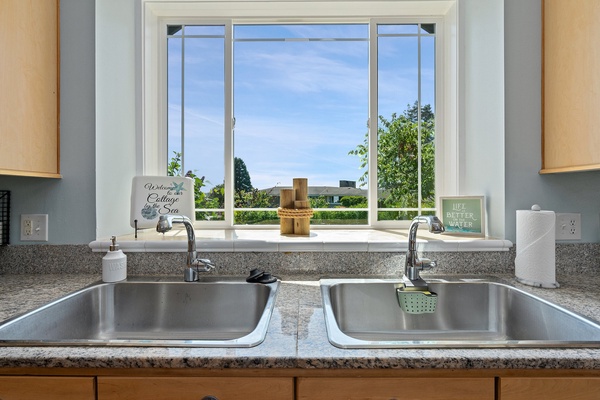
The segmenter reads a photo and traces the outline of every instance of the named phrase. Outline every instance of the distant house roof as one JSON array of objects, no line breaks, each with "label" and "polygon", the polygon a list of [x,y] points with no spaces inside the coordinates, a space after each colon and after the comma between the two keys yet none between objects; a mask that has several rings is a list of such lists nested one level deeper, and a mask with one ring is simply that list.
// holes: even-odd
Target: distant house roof
[{"label": "distant house roof", "polygon": [[[320,186],[308,186],[308,197],[331,196],[360,196],[367,197],[367,190],[351,187]],[[260,190],[261,192],[265,192],[271,196],[280,196],[280,189],[290,189],[293,187],[287,186],[277,186],[269,188]]]}]

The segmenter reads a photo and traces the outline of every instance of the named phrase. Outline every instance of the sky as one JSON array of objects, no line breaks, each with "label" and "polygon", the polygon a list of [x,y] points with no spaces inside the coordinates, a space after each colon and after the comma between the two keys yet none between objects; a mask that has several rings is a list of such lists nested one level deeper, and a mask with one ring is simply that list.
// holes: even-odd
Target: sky
[{"label": "sky", "polygon": [[[275,186],[291,186],[293,177],[307,177],[311,186],[338,186],[340,180],[358,181],[363,174],[358,156],[347,154],[364,141],[367,132],[369,83],[367,25],[289,25],[285,26],[244,26],[235,28],[233,87],[235,125],[234,134],[234,156],[244,160],[255,188],[263,189]],[[223,38],[185,38],[185,86],[183,99],[181,92],[181,39],[169,39],[169,154],[180,149],[182,99],[184,104],[185,154],[185,168],[207,178],[207,188],[223,183],[224,109]],[[416,36],[404,37],[384,37],[379,39],[379,114],[389,118],[392,112],[400,114],[418,99],[418,41]],[[433,37],[423,37],[421,49],[422,103],[433,105],[434,83]],[[337,41],[300,41],[299,38],[344,38]],[[284,38],[297,39],[290,41],[267,41],[263,39]],[[208,31],[198,29],[195,33],[214,33],[215,27]]]}]

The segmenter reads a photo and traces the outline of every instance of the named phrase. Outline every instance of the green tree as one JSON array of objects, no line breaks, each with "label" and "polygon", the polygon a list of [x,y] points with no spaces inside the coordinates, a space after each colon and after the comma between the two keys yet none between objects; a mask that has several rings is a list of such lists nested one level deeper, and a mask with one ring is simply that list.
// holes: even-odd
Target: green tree
[{"label": "green tree", "polygon": [[[273,198],[263,191],[257,189],[253,189],[249,191],[240,190],[235,192],[234,200],[236,208],[268,208],[273,207],[272,202]],[[240,224],[273,223],[277,223],[277,211],[236,211],[234,214],[235,223]]]},{"label": "green tree", "polygon": [[236,194],[241,191],[249,192],[253,190],[250,176],[245,163],[241,158],[234,157],[234,168],[235,190]]},{"label": "green tree", "polygon": [[362,196],[344,196],[340,199],[340,203],[343,207],[350,208],[364,208],[368,207],[368,202],[366,197]]},{"label": "green tree", "polygon": [[257,189],[253,189],[248,191],[241,190],[236,192],[234,198],[235,208],[266,208],[271,207],[271,197],[266,192],[260,191]]},{"label": "green tree", "polygon": [[319,196],[315,198],[309,198],[309,200],[311,208],[328,208],[329,204],[326,197],[324,196]]},{"label": "green tree", "polygon": [[[205,177],[199,177],[191,170],[184,175],[193,179],[194,181],[195,200],[197,208],[224,208],[224,184],[217,185],[210,190],[207,195],[201,191],[202,187],[206,186]],[[248,193],[253,193],[254,189],[251,183],[251,179],[244,161],[240,158],[235,157],[234,160],[235,191],[239,198],[248,199]],[[169,161],[167,168],[167,176],[183,176],[181,161],[181,153],[173,151],[173,156]],[[248,205],[245,207],[263,207],[263,202],[257,195],[249,197],[255,199],[258,203],[255,205]]]},{"label": "green tree", "polygon": [[[184,175],[194,180],[194,191],[195,207],[197,208],[201,207],[205,199],[205,195],[200,189],[205,186],[205,176],[199,177],[191,170]],[[181,153],[173,151],[174,154],[167,166],[167,176],[183,176],[181,161]]]},{"label": "green tree", "polygon": [[224,184],[219,184],[210,189],[207,195],[207,201],[214,205],[214,207],[206,207],[209,208],[224,208],[225,198],[225,193]]},{"label": "green tree", "polygon": [[[379,203],[380,207],[416,207],[418,203],[418,170],[419,166],[418,151],[419,135],[418,102],[412,106],[408,105],[406,110],[400,115],[393,113],[389,120],[379,115],[377,161],[378,187],[383,193],[380,197]],[[421,170],[422,198],[424,205],[432,207],[435,203],[435,155],[434,140],[435,136],[434,115],[429,104],[421,107]],[[366,166],[368,161],[368,133],[363,143],[359,145],[348,154],[359,156],[362,169]],[[362,187],[367,184],[368,171],[359,178]]]}]

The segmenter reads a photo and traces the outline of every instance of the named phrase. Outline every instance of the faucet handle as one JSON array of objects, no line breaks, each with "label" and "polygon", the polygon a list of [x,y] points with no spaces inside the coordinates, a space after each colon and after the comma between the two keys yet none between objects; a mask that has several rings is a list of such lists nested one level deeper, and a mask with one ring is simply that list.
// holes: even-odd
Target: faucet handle
[{"label": "faucet handle", "polygon": [[212,263],[209,259],[201,259],[197,258],[193,260],[192,265],[197,268],[195,268],[197,272],[207,272],[212,270],[216,268],[216,265]]},{"label": "faucet handle", "polygon": [[186,268],[184,272],[184,280],[187,282],[194,282],[199,280],[199,272],[207,272],[212,270],[216,267],[209,259],[204,259],[194,258],[191,262],[191,266]]},{"label": "faucet handle", "polygon": [[431,260],[427,258],[423,258],[416,261],[417,267],[422,270],[431,268],[435,268],[437,266],[437,262],[433,260]]}]

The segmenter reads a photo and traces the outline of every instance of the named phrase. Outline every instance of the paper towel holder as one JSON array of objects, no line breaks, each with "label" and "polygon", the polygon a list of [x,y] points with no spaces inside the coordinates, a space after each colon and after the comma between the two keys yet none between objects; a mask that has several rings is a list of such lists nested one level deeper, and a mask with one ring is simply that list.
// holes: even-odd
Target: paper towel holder
[{"label": "paper towel holder", "polygon": [[[534,204],[530,210],[517,210],[517,253],[515,259],[515,278],[518,282],[529,286],[545,288],[559,288],[560,286],[556,280],[555,271],[556,267],[555,262],[555,212],[546,210],[544,212],[538,204]],[[528,228],[533,227],[539,236],[532,235]],[[526,227],[521,235],[519,228],[524,223]]]}]

